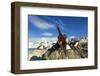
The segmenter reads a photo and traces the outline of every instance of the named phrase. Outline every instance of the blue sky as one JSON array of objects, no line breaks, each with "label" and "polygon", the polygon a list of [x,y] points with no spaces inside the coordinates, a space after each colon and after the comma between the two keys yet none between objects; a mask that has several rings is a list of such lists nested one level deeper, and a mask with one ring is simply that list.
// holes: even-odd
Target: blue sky
[{"label": "blue sky", "polygon": [[86,17],[77,17],[71,16],[73,17],[69,16],[50,16],[36,15],[29,15],[28,18],[28,36],[30,40],[30,38],[34,38],[49,37],[56,37],[58,36],[58,32],[56,28],[56,25],[59,24],[59,26],[62,32],[66,34],[67,37],[73,36],[78,37],[78,38],[83,36],[87,36],[88,30],[88,18]]}]

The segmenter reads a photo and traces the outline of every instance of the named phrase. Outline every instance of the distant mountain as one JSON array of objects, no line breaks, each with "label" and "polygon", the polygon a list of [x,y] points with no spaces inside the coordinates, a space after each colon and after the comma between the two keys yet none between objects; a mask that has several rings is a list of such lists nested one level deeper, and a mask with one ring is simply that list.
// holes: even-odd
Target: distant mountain
[{"label": "distant mountain", "polygon": [[[38,41],[29,42],[29,44],[28,48],[40,48],[41,49],[45,48],[49,48],[53,46],[57,41],[58,40],[52,39],[51,41],[49,37],[49,39],[45,38],[42,38]],[[87,39],[85,38],[81,38],[80,40],[74,36],[70,36],[72,37],[69,37],[66,39],[67,43],[70,43],[72,41],[78,41],[78,40],[83,43],[83,42],[87,42]],[[68,44],[67,46],[69,48]]]}]

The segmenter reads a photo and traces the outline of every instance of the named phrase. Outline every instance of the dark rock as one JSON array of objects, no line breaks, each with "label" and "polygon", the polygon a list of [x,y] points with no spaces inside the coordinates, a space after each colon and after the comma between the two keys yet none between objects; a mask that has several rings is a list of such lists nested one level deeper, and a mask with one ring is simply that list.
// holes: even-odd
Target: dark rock
[{"label": "dark rock", "polygon": [[45,58],[34,56],[32,56],[30,60],[47,60]]}]

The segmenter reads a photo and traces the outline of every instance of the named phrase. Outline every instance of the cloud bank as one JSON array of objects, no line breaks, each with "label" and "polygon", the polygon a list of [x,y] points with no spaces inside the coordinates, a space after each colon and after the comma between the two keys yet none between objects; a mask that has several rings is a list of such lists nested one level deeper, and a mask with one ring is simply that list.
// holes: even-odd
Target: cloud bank
[{"label": "cloud bank", "polygon": [[34,24],[34,26],[40,29],[49,29],[54,28],[53,24],[49,23],[46,21],[42,19],[37,16],[29,16],[29,19],[32,24]]},{"label": "cloud bank", "polygon": [[44,36],[53,36],[53,34],[52,33],[48,33],[46,32],[41,34]]}]

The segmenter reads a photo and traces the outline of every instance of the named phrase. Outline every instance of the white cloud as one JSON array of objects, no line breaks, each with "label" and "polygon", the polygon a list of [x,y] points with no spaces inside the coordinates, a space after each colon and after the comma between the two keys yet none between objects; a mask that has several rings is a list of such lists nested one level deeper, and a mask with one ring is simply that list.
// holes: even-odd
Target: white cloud
[{"label": "white cloud", "polygon": [[36,16],[30,16],[29,19],[37,28],[43,29],[47,29],[54,28],[53,24],[47,22]]},{"label": "white cloud", "polygon": [[52,33],[48,33],[46,32],[41,34],[44,36],[53,36],[53,34]]},{"label": "white cloud", "polygon": [[41,40],[46,39],[48,41],[57,41],[57,37],[39,37],[41,38],[38,37],[36,38],[29,38],[29,42],[41,42]]},{"label": "white cloud", "polygon": [[70,36],[69,39],[73,39],[77,37],[75,36]]}]

